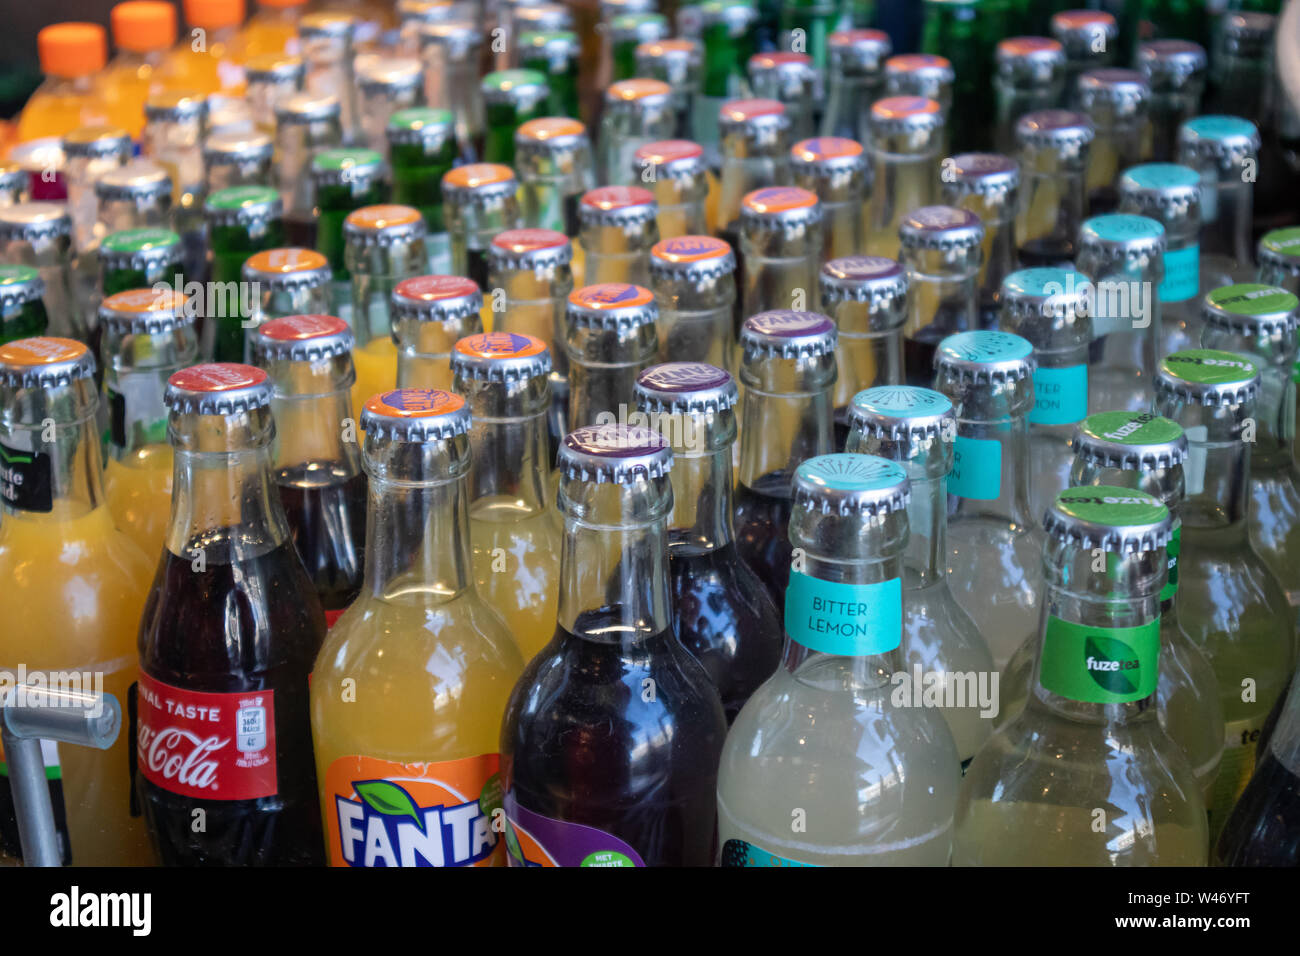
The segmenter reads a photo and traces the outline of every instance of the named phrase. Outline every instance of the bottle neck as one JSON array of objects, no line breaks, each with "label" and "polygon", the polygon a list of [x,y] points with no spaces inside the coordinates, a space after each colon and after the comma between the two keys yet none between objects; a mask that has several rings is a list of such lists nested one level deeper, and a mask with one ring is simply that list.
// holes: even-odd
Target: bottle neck
[{"label": "bottle neck", "polygon": [[1242,526],[1247,517],[1249,498],[1249,481],[1252,451],[1251,443],[1240,439],[1215,438],[1212,425],[1208,434],[1205,425],[1184,426],[1189,438],[1189,456],[1184,468],[1186,479],[1186,498],[1183,510],[1184,525],[1195,528],[1220,528]]},{"label": "bottle neck", "polygon": [[[1211,162],[1202,170],[1200,247],[1202,256],[1211,259],[1228,260],[1229,268],[1233,264],[1247,265],[1253,261],[1250,236],[1253,212],[1253,195],[1254,175],[1244,176],[1245,169],[1232,168],[1221,170]],[[1213,274],[1216,264],[1212,261],[1204,268]]]},{"label": "bottle neck", "polygon": [[547,418],[550,407],[550,394],[547,377],[543,376],[508,384],[456,379],[455,390],[466,396],[472,412],[471,443],[473,450],[468,494],[478,516],[479,502],[485,499],[508,510],[510,519],[542,513],[548,509],[549,436]]},{"label": "bottle neck", "polygon": [[905,586],[910,590],[928,587],[940,582],[945,574],[945,559],[947,516],[947,484],[945,476],[927,477],[923,474],[910,474],[915,470],[909,467],[911,497],[907,509],[910,531],[904,561],[906,572]]},{"label": "bottle neck", "polygon": [[167,441],[167,411],[163,401],[167,380],[172,373],[193,363],[197,350],[197,341],[192,326],[171,333],[156,335],[133,335],[117,338],[106,328],[103,350],[107,356],[104,380],[104,396],[109,412],[109,451],[113,458],[120,460],[148,446],[166,445]]},{"label": "bottle neck", "polygon": [[680,422],[692,432],[673,437],[674,463],[670,474],[673,492],[673,509],[669,521],[670,547],[674,553],[695,553],[719,550],[733,541],[732,509],[732,449],[735,433],[734,415],[727,411],[714,419],[722,424],[710,428],[705,419],[699,416],[678,415],[666,416],[671,420]]},{"label": "bottle neck", "polygon": [[959,417],[955,450],[954,479],[948,483],[947,491],[956,497],[956,506],[950,514],[954,519],[970,516],[992,516],[1010,521],[1019,530],[1027,530],[1036,526],[1029,504],[1029,446],[1027,418],[1022,412],[998,418],[968,419]]},{"label": "bottle neck", "polygon": [[740,482],[749,488],[784,497],[789,495],[794,471],[803,461],[832,451],[832,390],[835,380],[833,354],[818,359],[808,360],[761,359],[742,371],[744,427],[741,440]]},{"label": "bottle neck", "polygon": [[1085,200],[1085,159],[1081,157],[1066,159],[1050,149],[1032,151],[1027,150],[1022,153],[1022,173],[1025,193],[1016,225],[1016,233],[1022,265],[1032,266],[1057,264],[1073,260],[1078,230],[1083,220]]},{"label": "bottle neck", "polygon": [[104,501],[100,439],[96,431],[97,398],[93,381],[84,378],[64,387],[26,390],[11,420],[0,420],[0,500],[3,506],[3,520],[72,520],[92,512]]},{"label": "bottle neck", "polygon": [[626,484],[568,479],[562,481],[559,496],[563,512],[564,534],[560,566],[558,624],[568,632],[587,640],[631,646],[669,631],[671,624],[667,569],[667,520],[672,501],[671,485],[666,477]]},{"label": "bottle neck", "polygon": [[272,442],[275,430],[270,407],[250,412],[227,416],[187,414],[170,416],[169,427],[174,450],[172,507],[166,542],[169,552],[188,561],[225,564],[255,558],[289,541],[289,529],[272,475]]},{"label": "bottle neck", "polygon": [[444,604],[472,588],[467,490],[464,474],[440,480],[414,482],[381,477],[369,471],[365,570],[366,586],[373,598],[392,603],[429,607]]}]

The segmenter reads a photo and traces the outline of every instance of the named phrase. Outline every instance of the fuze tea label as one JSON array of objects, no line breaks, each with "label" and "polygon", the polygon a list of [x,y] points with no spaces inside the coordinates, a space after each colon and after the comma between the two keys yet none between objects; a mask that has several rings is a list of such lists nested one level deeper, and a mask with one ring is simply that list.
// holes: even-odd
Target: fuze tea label
[{"label": "fuze tea label", "polygon": [[501,834],[494,826],[494,812],[502,806],[497,753],[451,761],[405,764],[359,755],[338,758],[328,767],[325,782],[328,847],[332,866],[373,867],[446,867],[499,865],[502,861]]},{"label": "fuze tea label", "polygon": [[1159,618],[1135,627],[1108,628],[1087,626],[1050,616],[1044,638],[1040,670],[1040,682],[1048,691],[1071,700],[1099,704],[1124,703],[1145,699],[1155,692],[1157,682],[1159,647]]},{"label": "fuze tea label", "polygon": [[786,594],[785,628],[791,639],[815,651],[841,656],[864,656],[884,653],[899,647],[902,635],[902,580],[897,578],[870,584],[854,584],[826,581],[793,569]]},{"label": "fuze tea label", "polygon": [[644,861],[633,847],[603,830],[544,816],[520,806],[511,791],[505,796],[507,860],[511,867],[645,867]]}]

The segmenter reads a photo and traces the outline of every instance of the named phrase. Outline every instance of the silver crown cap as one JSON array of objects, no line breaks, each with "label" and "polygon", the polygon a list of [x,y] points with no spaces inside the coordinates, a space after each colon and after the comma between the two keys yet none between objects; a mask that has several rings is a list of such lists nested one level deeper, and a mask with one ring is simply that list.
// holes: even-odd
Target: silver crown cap
[{"label": "silver crown cap", "polygon": [[630,484],[638,480],[651,480],[664,477],[670,472],[673,462],[672,446],[657,432],[643,427],[619,424],[583,426],[566,435],[561,443],[558,455],[558,468],[562,479],[603,483]]}]

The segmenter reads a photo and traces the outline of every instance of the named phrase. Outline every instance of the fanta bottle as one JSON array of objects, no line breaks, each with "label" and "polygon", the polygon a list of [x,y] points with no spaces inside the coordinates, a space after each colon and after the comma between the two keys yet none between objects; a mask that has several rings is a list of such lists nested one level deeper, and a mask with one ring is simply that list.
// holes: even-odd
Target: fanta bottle
[{"label": "fanta bottle", "polygon": [[[128,691],[137,674],[136,649],[137,627],[151,577],[151,563],[126,535],[115,529],[101,481],[101,449],[95,426],[98,397],[94,381],[95,361],[86,345],[69,339],[41,337],[16,340],[0,347],[0,581],[0,664],[6,674],[41,673],[85,690],[111,693],[127,711]],[[47,773],[66,808],[71,863],[82,865],[146,864],[152,860],[142,822],[129,814],[128,747],[135,745],[125,727],[110,750],[46,745]],[[7,785],[0,785],[0,818],[12,814]]]},{"label": "fanta bottle", "polygon": [[484,866],[505,863],[504,842],[493,820],[502,795],[498,772],[501,721],[510,692],[524,664],[505,624],[476,590],[471,559],[468,492],[470,411],[462,396],[432,389],[398,389],[370,397],[362,414],[364,462],[370,485],[364,582],[360,596],[332,627],[313,669],[311,688],[312,729],[329,861],[334,866]]},{"label": "fanta bottle", "polygon": [[244,45],[238,31],[245,17],[245,0],[184,0],[183,8],[187,30],[168,56],[163,71],[165,84],[171,89],[189,90],[204,94],[222,93],[231,96],[242,96],[245,84],[243,67]]},{"label": "fanta bottle", "polygon": [[104,29],[97,24],[79,22],[55,23],[44,28],[37,35],[38,56],[45,81],[30,98],[19,119],[17,139],[21,142],[49,137],[60,137],[80,127],[108,123],[108,111],[96,84],[96,74],[103,70],[107,59],[107,41]]},{"label": "fanta bottle", "polygon": [[169,51],[176,42],[177,30],[176,10],[172,4],[158,0],[128,0],[113,7],[110,15],[114,44],[118,52],[105,72],[101,84],[101,90],[112,123],[128,131],[134,139],[139,140],[145,124],[144,106],[149,94],[163,90],[163,67]]},{"label": "fanta bottle", "polygon": [[282,54],[297,55],[302,51],[298,33],[299,20],[307,5],[307,0],[256,0],[254,13],[242,32],[245,58],[266,54]]}]

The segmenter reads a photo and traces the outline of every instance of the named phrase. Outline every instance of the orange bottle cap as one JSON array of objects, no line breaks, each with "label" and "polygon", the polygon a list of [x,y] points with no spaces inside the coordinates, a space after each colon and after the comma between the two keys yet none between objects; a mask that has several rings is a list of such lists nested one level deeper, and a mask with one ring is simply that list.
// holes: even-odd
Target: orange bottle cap
[{"label": "orange bottle cap", "polygon": [[516,135],[521,138],[540,141],[572,136],[580,136],[585,134],[586,128],[584,124],[574,119],[563,117],[543,117],[526,121],[518,127]]},{"label": "orange bottle cap", "polygon": [[12,341],[0,347],[0,363],[13,367],[33,367],[65,362],[78,358],[87,352],[87,346],[78,341],[64,338],[41,336]]},{"label": "orange bottle cap", "polygon": [[807,54],[789,51],[781,51],[777,52],[766,52],[755,54],[749,59],[749,66],[756,69],[768,70],[777,68],[783,65],[792,64],[812,66],[812,58]]},{"label": "orange bottle cap", "polygon": [[402,388],[371,396],[365,403],[365,409],[380,416],[400,418],[415,418],[441,416],[458,411],[465,406],[465,399],[458,394],[438,389],[414,388]]},{"label": "orange bottle cap", "polygon": [[381,230],[394,226],[407,225],[421,220],[421,214],[413,207],[397,204],[379,204],[359,208],[348,214],[344,222],[356,228]]},{"label": "orange bottle cap", "polygon": [[651,250],[651,256],[657,259],[673,263],[685,263],[725,257],[732,252],[730,244],[726,241],[709,236],[682,235],[661,240]]},{"label": "orange bottle cap", "polygon": [[114,45],[126,51],[141,53],[170,48],[177,42],[177,18],[176,9],[172,4],[158,0],[127,0],[112,7],[110,15]]},{"label": "orange bottle cap", "polygon": [[574,290],[569,296],[569,302],[573,305],[593,310],[603,310],[621,309],[645,306],[654,301],[654,295],[650,290],[635,284],[623,283],[603,283]]},{"label": "orange bottle cap", "polygon": [[648,190],[635,186],[605,186],[590,190],[583,194],[581,201],[583,205],[597,208],[605,211],[654,204],[656,199]]},{"label": "orange bottle cap", "polygon": [[794,159],[806,163],[814,163],[818,161],[861,156],[864,152],[862,145],[856,141],[840,137],[815,137],[796,143],[791,149],[791,154]]},{"label": "orange bottle cap", "polygon": [[936,54],[912,53],[914,54],[902,54],[891,57],[885,62],[885,70],[894,73],[905,73],[926,70],[938,69],[943,70],[951,69],[951,61],[944,57]]},{"label": "orange bottle cap", "polygon": [[720,109],[721,120],[739,124],[756,117],[772,115],[783,115],[786,107],[779,100],[761,99],[752,99],[734,100],[724,103]]},{"label": "orange bottle cap", "polygon": [[489,359],[528,358],[541,354],[548,348],[543,341],[535,337],[518,333],[498,332],[476,334],[458,340],[454,347],[456,352],[472,358]]},{"label": "orange bottle cap", "polygon": [[482,186],[498,184],[514,179],[514,173],[511,167],[500,164],[486,163],[474,163],[455,167],[444,175],[443,183],[457,188],[472,189]]},{"label": "orange bottle cap", "polygon": [[278,9],[305,6],[308,0],[255,0],[258,6]]},{"label": "orange bottle cap", "polygon": [[246,261],[245,266],[255,271],[268,274],[315,270],[328,266],[328,260],[316,250],[297,247],[285,247],[261,251],[249,257]]},{"label": "orange bottle cap", "polygon": [[186,23],[192,27],[200,27],[206,29],[218,29],[241,24],[246,14],[245,0],[184,0],[184,12]]},{"label": "orange bottle cap", "polygon": [[653,96],[666,96],[671,94],[672,90],[669,84],[659,80],[647,78],[634,78],[615,82],[607,90],[606,99],[610,101],[623,102],[630,102]]},{"label": "orange bottle cap", "polygon": [[538,228],[510,229],[497,234],[492,240],[492,245],[506,251],[519,254],[545,249],[561,247],[569,241],[565,235],[553,230]]},{"label": "orange bottle cap", "polygon": [[107,60],[107,38],[105,30],[98,24],[79,22],[67,22],[50,25],[40,30],[37,39],[39,61],[43,73],[64,78],[71,78],[89,75],[102,70]]},{"label": "orange bottle cap", "polygon": [[694,159],[703,156],[703,149],[699,144],[688,140],[664,140],[644,144],[635,151],[635,158],[649,165],[666,165],[675,161]]},{"label": "orange bottle cap", "polygon": [[172,289],[157,292],[152,289],[141,288],[120,292],[103,299],[100,307],[104,310],[129,313],[158,312],[172,312],[184,309],[187,301],[185,294]]}]

